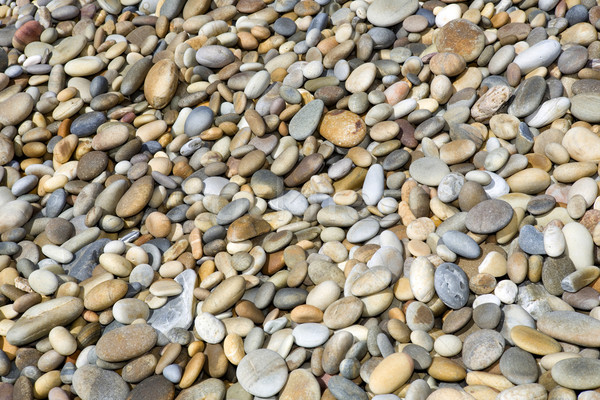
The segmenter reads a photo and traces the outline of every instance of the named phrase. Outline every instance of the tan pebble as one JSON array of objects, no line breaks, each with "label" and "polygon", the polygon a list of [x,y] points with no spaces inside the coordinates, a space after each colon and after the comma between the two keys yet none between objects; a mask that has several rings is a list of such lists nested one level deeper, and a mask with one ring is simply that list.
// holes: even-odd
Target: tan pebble
[{"label": "tan pebble", "polygon": [[[203,352],[199,352],[194,354],[186,366],[183,373],[182,378],[179,384],[180,388],[187,388],[191,386],[196,380],[202,371],[204,365],[206,360],[206,356]],[[194,343],[199,343],[198,341]]]},{"label": "tan pebble", "polygon": [[150,214],[146,219],[145,223],[149,233],[158,238],[162,238],[167,237],[171,230],[171,222],[167,216],[160,212],[155,211]]},{"label": "tan pebble", "polygon": [[105,253],[99,256],[99,262],[105,270],[115,275],[120,277],[124,277],[128,276],[131,272],[132,268],[132,264],[125,258],[117,254],[111,253]]},{"label": "tan pebble", "polygon": [[468,385],[484,385],[492,388],[496,390],[501,391],[509,388],[515,386],[502,375],[494,374],[488,372],[478,371],[471,371],[467,373],[466,381]]},{"label": "tan pebble", "polygon": [[467,373],[465,369],[455,362],[447,358],[441,357],[434,357],[430,366],[427,371],[434,378],[446,382],[457,382],[461,381],[465,378]]},{"label": "tan pebble", "polygon": [[157,375],[162,373],[165,367],[172,363],[176,360],[180,353],[182,349],[181,345],[177,343],[168,343],[162,350],[161,356],[156,365],[155,371],[154,371]]},{"label": "tan pebble", "polygon": [[443,389],[438,389],[428,396],[426,400],[476,400],[474,397],[464,391],[456,389],[450,388],[441,388]]},{"label": "tan pebble", "polygon": [[163,59],[153,65],[153,66],[148,73],[144,85],[144,91],[145,97],[149,103],[153,108],[160,109],[164,108],[171,100],[177,90],[178,76],[178,70],[176,64],[172,61],[168,59]]},{"label": "tan pebble", "polygon": [[370,153],[366,150],[360,147],[353,147],[348,151],[347,157],[351,159],[355,165],[360,167],[367,168],[373,163],[373,159]]},{"label": "tan pebble", "polygon": [[60,371],[56,370],[45,373],[35,381],[34,388],[34,397],[40,399],[47,398],[50,390],[56,387],[61,386],[62,383],[60,375]]},{"label": "tan pebble", "polygon": [[106,309],[111,306],[119,300],[124,297],[127,292],[127,285],[124,281],[116,279],[109,279],[109,280],[102,282],[94,287],[85,294],[84,301],[84,305],[86,309],[94,311],[101,311]]},{"label": "tan pebble", "polygon": [[320,134],[325,138],[337,146],[349,148],[358,145],[365,137],[367,130],[366,125],[362,118],[356,114],[346,110],[335,110],[328,113],[324,116],[319,129]]},{"label": "tan pebble", "polygon": [[522,325],[513,327],[510,333],[511,338],[518,347],[533,354],[540,355],[546,355],[560,352],[562,349],[561,345],[551,337],[535,329]]},{"label": "tan pebble", "polygon": [[382,360],[372,372],[369,379],[369,389],[375,394],[379,394],[392,393],[403,385],[411,377],[414,367],[414,363],[411,357],[404,353],[393,353]]},{"label": "tan pebble", "polygon": [[230,363],[237,366],[244,356],[245,356],[243,339],[240,335],[233,333],[229,333],[225,338],[223,344],[223,348],[226,356]]},{"label": "tan pebble", "polygon": [[383,142],[390,140],[396,137],[400,131],[398,124],[393,121],[383,121],[378,123],[371,127],[369,131],[370,136],[374,141]]},{"label": "tan pebble", "polygon": [[77,343],[75,339],[67,329],[61,326],[53,328],[50,332],[49,337],[50,343],[56,352],[64,356],[68,356],[74,353],[77,349]]},{"label": "tan pebble", "polygon": [[179,283],[173,279],[162,279],[157,281],[156,281],[149,287],[150,293],[155,296],[164,297],[175,296],[181,293],[183,289]]},{"label": "tan pebble", "polygon": [[529,168],[518,172],[507,179],[507,180],[512,192],[531,194],[537,194],[545,190],[551,183],[550,175],[542,169],[536,168]]}]

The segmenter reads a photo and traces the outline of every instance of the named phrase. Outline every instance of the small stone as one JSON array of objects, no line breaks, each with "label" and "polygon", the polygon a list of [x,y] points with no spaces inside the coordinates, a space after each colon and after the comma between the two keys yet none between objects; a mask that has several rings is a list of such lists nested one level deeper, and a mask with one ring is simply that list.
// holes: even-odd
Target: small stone
[{"label": "small stone", "polygon": [[444,263],[436,268],[434,282],[436,293],[447,306],[454,309],[461,309],[468,301],[469,290],[468,279],[465,273],[458,265],[450,263]]}]

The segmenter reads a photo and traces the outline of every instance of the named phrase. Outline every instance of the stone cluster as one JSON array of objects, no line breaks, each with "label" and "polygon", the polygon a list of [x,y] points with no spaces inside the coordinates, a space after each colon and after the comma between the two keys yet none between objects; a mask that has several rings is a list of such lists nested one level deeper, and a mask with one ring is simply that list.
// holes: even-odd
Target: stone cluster
[{"label": "stone cluster", "polygon": [[600,400],[600,235],[600,3],[596,0],[511,0],[465,2],[425,0],[0,0],[0,399],[235,400],[270,399],[299,400]]}]

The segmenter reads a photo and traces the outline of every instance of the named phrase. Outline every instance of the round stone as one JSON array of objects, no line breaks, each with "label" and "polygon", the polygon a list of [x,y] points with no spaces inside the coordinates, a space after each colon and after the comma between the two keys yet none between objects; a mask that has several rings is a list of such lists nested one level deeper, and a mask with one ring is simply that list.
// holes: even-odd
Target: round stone
[{"label": "round stone", "polygon": [[442,236],[443,244],[445,245],[452,251],[458,255],[467,258],[473,259],[478,258],[481,253],[481,250],[478,244],[472,238],[465,234],[461,232],[457,231],[448,231]]},{"label": "round stone", "polygon": [[453,53],[461,56],[467,63],[475,60],[481,53],[485,46],[485,37],[482,29],[466,19],[456,19],[449,22],[442,27],[436,37],[435,43],[438,51],[443,52]]},{"label": "round stone", "polygon": [[506,350],[500,359],[499,366],[503,376],[516,385],[535,383],[538,377],[538,367],[535,358],[530,353],[515,347]]},{"label": "round stone", "polygon": [[199,64],[209,68],[221,68],[235,61],[235,57],[233,53],[226,47],[219,45],[208,45],[200,48],[196,53],[196,60]]},{"label": "round stone", "polygon": [[236,375],[239,382],[246,391],[255,396],[267,398],[275,395],[281,391],[287,381],[288,375],[288,368],[283,358],[277,353],[271,350],[265,349],[258,349],[250,352],[243,358],[237,368]]},{"label": "round stone", "polygon": [[464,341],[462,353],[462,360],[467,368],[475,371],[484,369],[491,365],[500,358],[504,350],[505,341],[501,334],[495,331],[487,329],[483,329],[470,334]]},{"label": "round stone", "polygon": [[158,336],[154,328],[146,324],[135,324],[117,328],[103,335],[97,343],[96,348],[96,353],[99,359],[109,362],[119,362],[129,360],[139,356],[150,350],[156,343]]},{"label": "round stone", "polygon": [[356,114],[346,110],[334,110],[325,114],[320,126],[320,134],[326,139],[330,141],[337,146],[348,148],[358,145],[365,138],[367,130],[366,125],[362,118]]},{"label": "round stone", "polygon": [[177,84],[178,76],[178,69],[175,63],[169,59],[162,59],[152,66],[147,75],[144,85],[144,94],[149,104],[154,108],[161,109],[167,106],[173,97],[178,86]]}]

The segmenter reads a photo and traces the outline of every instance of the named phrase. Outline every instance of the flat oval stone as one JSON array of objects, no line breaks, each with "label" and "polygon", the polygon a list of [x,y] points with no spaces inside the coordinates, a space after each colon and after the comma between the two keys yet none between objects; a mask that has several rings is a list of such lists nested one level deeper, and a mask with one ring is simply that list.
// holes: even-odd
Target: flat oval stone
[{"label": "flat oval stone", "polygon": [[75,119],[71,125],[70,130],[71,133],[76,135],[79,137],[86,137],[91,135],[95,133],[98,128],[107,121],[105,113],[100,111],[93,111],[79,116]]},{"label": "flat oval stone", "polygon": [[559,361],[552,367],[551,372],[552,378],[560,385],[567,388],[578,390],[582,390],[595,389],[600,387],[600,378],[596,372],[600,366],[600,360],[582,357],[580,358],[572,358]]},{"label": "flat oval stone", "polygon": [[497,199],[492,199],[481,202],[469,210],[465,222],[465,226],[472,232],[480,234],[489,234],[497,232],[508,225],[513,215],[513,209],[507,202]]},{"label": "flat oval stone", "polygon": [[457,265],[452,263],[444,263],[436,268],[434,278],[434,286],[437,294],[444,304],[453,309],[459,309],[465,306],[468,300],[469,294],[469,289],[468,278],[464,271]]},{"label": "flat oval stone", "polygon": [[243,358],[237,368],[236,375],[239,382],[246,391],[254,396],[266,398],[276,395],[284,386],[288,377],[288,368],[283,358],[277,353],[271,350],[265,349],[259,349],[250,352]]},{"label": "flat oval stone", "polygon": [[244,278],[240,276],[234,276],[229,278],[228,278],[218,285],[205,300],[202,306],[202,311],[216,315],[232,307],[243,295],[245,291],[246,282]]},{"label": "flat oval stone", "polygon": [[200,48],[196,53],[196,61],[201,65],[205,66],[209,68],[221,68],[225,66],[234,62],[236,58],[232,52],[226,47],[219,45],[208,45]]},{"label": "flat oval stone", "polygon": [[113,371],[106,370],[90,364],[88,364],[76,369],[73,375],[72,380],[73,387],[80,398],[85,399],[90,399],[97,398],[98,393],[102,393],[102,397],[106,398],[121,399],[125,399],[129,393],[129,386],[120,375]]},{"label": "flat oval stone", "polygon": [[308,103],[297,112],[289,123],[289,130],[290,136],[299,141],[303,141],[314,133],[321,119],[324,107],[324,101],[317,99]]},{"label": "flat oval stone", "polygon": [[359,221],[350,227],[346,235],[347,240],[352,243],[359,243],[364,242],[372,238],[379,232],[380,226],[377,220],[371,218],[367,218]]},{"label": "flat oval stone", "polygon": [[559,353],[562,349],[561,345],[558,342],[547,335],[539,331],[528,326],[518,325],[511,329],[510,333],[510,337],[516,346],[532,354],[540,355],[544,356],[545,355]]},{"label": "flat oval stone", "polygon": [[153,192],[154,186],[154,179],[150,176],[144,176],[134,182],[117,203],[116,210],[116,215],[122,218],[130,217],[139,213],[149,202]]},{"label": "flat oval stone", "polygon": [[35,103],[32,97],[27,93],[16,93],[0,103],[0,123],[4,126],[9,126],[16,125],[22,122],[31,112]]},{"label": "flat oval stone", "polygon": [[403,20],[416,12],[419,6],[417,0],[403,0],[399,1],[387,0],[376,0],[367,8],[367,18],[374,26],[387,27],[395,25],[403,21]]},{"label": "flat oval stone", "polygon": [[329,339],[329,329],[324,325],[316,323],[306,323],[297,325],[293,330],[292,333],[295,343],[299,346],[307,348],[314,348],[322,345]]},{"label": "flat oval stone", "polygon": [[334,302],[328,306],[323,315],[323,321],[326,326],[331,329],[340,329],[348,327],[358,320],[362,314],[364,305],[362,301],[356,297],[352,296],[348,296]]},{"label": "flat oval stone", "polygon": [[414,366],[414,362],[410,355],[403,353],[393,353],[382,360],[372,372],[369,379],[369,387],[374,394],[382,394],[391,393],[395,391],[399,388],[409,379],[413,372]]},{"label": "flat oval stone", "polygon": [[149,104],[154,108],[161,109],[167,106],[173,97],[178,85],[178,70],[176,65],[172,60],[166,59],[162,59],[152,66],[147,75],[144,85],[144,95]]},{"label": "flat oval stone", "polygon": [[200,106],[192,110],[185,121],[184,131],[186,135],[191,137],[200,135],[204,131],[211,127],[213,123],[214,119],[214,114],[212,110],[208,107],[204,106]]},{"label": "flat oval stone", "polygon": [[333,205],[329,205],[320,209],[317,215],[317,221],[325,226],[348,227],[358,222],[359,218],[357,211],[350,207],[346,206]]},{"label": "flat oval stone", "polygon": [[99,358],[108,362],[119,362],[129,360],[139,356],[150,350],[156,343],[158,336],[157,332],[152,326],[145,324],[135,324],[117,328],[108,332],[103,334],[96,344],[96,353]]},{"label": "flat oval stone", "polygon": [[71,76],[86,76],[95,74],[102,70],[105,66],[104,62],[99,57],[93,56],[86,56],[72,60],[65,64],[64,69],[65,73]]},{"label": "flat oval stone", "polygon": [[535,383],[538,377],[538,367],[535,358],[529,353],[518,348],[509,348],[504,353],[500,359],[499,366],[503,376],[513,383],[519,385],[531,383]]},{"label": "flat oval stone", "polygon": [[410,175],[418,182],[430,186],[438,186],[445,176],[450,173],[450,169],[443,161],[438,158],[430,157],[423,157],[412,162],[409,168]]},{"label": "flat oval stone", "polygon": [[217,215],[217,219],[216,220],[219,225],[227,225],[234,221],[246,213],[250,207],[250,203],[248,199],[242,198],[233,201],[221,209]]},{"label": "flat oval stone", "polygon": [[472,238],[465,234],[461,232],[457,231],[447,231],[442,237],[443,242],[450,250],[459,255],[463,257],[473,259],[478,258],[481,253],[481,250],[478,244]]},{"label": "flat oval stone", "polygon": [[600,96],[596,94],[588,93],[586,94],[581,94],[571,97],[571,113],[580,120],[594,124],[600,122]]}]

